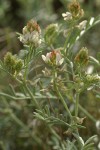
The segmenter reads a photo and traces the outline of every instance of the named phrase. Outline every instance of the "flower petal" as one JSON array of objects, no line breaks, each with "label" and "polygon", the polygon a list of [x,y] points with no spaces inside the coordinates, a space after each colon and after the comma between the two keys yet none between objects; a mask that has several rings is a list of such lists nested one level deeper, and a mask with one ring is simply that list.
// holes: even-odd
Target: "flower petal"
[{"label": "flower petal", "polygon": [[46,61],[46,57],[43,55],[42,54],[42,58],[45,62]]}]

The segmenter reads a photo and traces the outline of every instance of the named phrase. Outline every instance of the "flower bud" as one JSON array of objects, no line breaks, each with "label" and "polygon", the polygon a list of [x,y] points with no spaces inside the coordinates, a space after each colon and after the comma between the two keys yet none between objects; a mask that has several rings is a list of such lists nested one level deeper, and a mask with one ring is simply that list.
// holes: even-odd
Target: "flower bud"
[{"label": "flower bud", "polygon": [[12,55],[9,51],[5,56],[4,58],[4,62],[5,66],[8,70],[10,72],[13,74],[15,70],[14,70],[16,62],[14,55],[13,57]]},{"label": "flower bud", "polygon": [[89,58],[88,53],[88,49],[83,47],[78,53],[75,58],[74,60],[75,62],[76,63],[80,65],[86,65],[88,62]]},{"label": "flower bud", "polygon": [[9,52],[5,55],[4,60],[4,64],[5,66],[11,74],[16,74],[14,73],[18,74],[21,70],[23,65],[22,60],[17,58],[14,56]]},{"label": "flower bud", "polygon": [[79,18],[83,17],[84,13],[83,9],[81,9],[80,4],[75,0],[75,1],[71,3],[68,7],[69,11],[72,15],[73,18],[76,19],[81,19]]},{"label": "flower bud", "polygon": [[50,24],[50,26],[49,24],[45,30],[44,37],[45,41],[48,45],[52,45],[50,44],[54,43],[55,40],[58,34],[58,30],[59,30],[58,24]]},{"label": "flower bud", "polygon": [[85,118],[86,120],[86,117],[82,118],[77,117],[73,116],[73,119],[75,123],[82,124],[84,120]]},{"label": "flower bud", "polygon": [[21,70],[23,66],[23,63],[21,59],[20,59],[16,61],[15,69],[18,74]]},{"label": "flower bud", "polygon": [[34,31],[39,32],[37,33],[41,33],[41,31],[40,27],[37,23],[37,22],[32,19],[33,20],[31,20],[28,22],[26,28],[27,26],[27,31],[31,32],[30,33]]}]

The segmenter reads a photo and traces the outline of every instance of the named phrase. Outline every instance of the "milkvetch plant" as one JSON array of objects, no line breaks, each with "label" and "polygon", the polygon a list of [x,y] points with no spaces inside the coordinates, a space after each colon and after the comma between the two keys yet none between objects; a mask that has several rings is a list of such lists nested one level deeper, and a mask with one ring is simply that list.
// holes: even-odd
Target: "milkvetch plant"
[{"label": "milkvetch plant", "polygon": [[[85,47],[80,48],[76,54],[73,48],[75,44],[88,29],[100,22],[100,17],[92,18],[88,21],[86,20],[80,21],[84,15],[84,12],[77,0],[74,0],[68,7],[68,11],[62,14],[64,21],[62,24],[51,24],[46,27],[42,33],[41,29],[38,23],[32,19],[27,24],[23,29],[21,34],[19,34],[19,38],[20,42],[22,42],[24,49],[20,51],[19,55],[13,55],[9,52],[4,56],[4,60],[0,62],[1,64],[0,68],[7,73],[15,80],[18,85],[22,87],[21,94],[10,95],[6,93],[1,92],[0,95],[8,98],[15,99],[24,99],[27,103],[27,105],[32,107],[33,113],[33,117],[35,117],[37,121],[37,124],[43,122],[47,127],[50,134],[50,138],[48,140],[48,144],[51,149],[64,150],[94,150],[94,140],[97,136],[92,136],[86,141],[82,138],[80,134],[80,130],[86,130],[83,124],[84,120],[91,119],[95,124],[97,120],[86,110],[81,106],[80,101],[80,95],[85,91],[92,90],[94,89],[97,93],[100,88],[100,72],[95,71],[91,74],[88,74],[87,69],[89,65],[100,67],[100,60],[93,57],[89,55],[89,50]],[[43,140],[35,132],[31,134],[31,128],[24,123],[15,115],[13,113],[9,107],[9,113],[14,120],[15,116],[15,122],[19,125],[24,128],[24,132],[28,132],[35,141],[38,147],[43,148],[42,146]],[[40,74],[35,73],[40,66]],[[84,113],[84,117],[80,117],[80,111]],[[60,134],[60,127],[63,132],[62,137]],[[63,42],[58,41],[60,36],[63,40]],[[63,36],[64,31],[67,31],[65,36]],[[70,107],[73,106],[73,109]],[[26,101],[29,100],[29,102]]]}]

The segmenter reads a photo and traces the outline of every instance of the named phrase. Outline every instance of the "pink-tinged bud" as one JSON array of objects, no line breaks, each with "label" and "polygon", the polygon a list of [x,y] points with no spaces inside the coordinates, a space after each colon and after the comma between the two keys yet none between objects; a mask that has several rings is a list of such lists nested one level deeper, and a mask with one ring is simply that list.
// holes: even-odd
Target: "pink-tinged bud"
[{"label": "pink-tinged bud", "polygon": [[59,51],[55,50],[54,50],[51,52],[46,54],[46,56],[42,55],[42,59],[46,62],[44,63],[47,63],[53,66],[54,65],[58,66],[62,65],[62,64],[64,60],[64,58],[62,58],[61,53]]}]

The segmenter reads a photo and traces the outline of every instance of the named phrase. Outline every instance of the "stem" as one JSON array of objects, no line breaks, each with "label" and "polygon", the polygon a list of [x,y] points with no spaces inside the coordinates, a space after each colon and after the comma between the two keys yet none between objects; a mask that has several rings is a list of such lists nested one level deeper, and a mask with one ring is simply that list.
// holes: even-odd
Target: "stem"
[{"label": "stem", "polygon": [[30,61],[32,57],[33,51],[33,46],[30,45],[29,51],[28,55],[26,59],[26,66],[24,74],[24,78],[26,81],[27,76],[28,68]]},{"label": "stem", "polygon": [[66,103],[59,90],[56,83],[57,73],[56,69],[54,67],[53,69],[53,75],[54,87],[58,96],[60,99],[68,114],[71,120],[72,120],[72,116],[68,107]]},{"label": "stem", "polygon": [[48,97],[48,101],[51,109],[54,114],[55,114],[55,112],[53,108],[49,98]]},{"label": "stem", "polygon": [[70,42],[71,36],[75,26],[76,22],[77,21],[73,21],[73,22],[70,27],[71,30],[70,31],[68,34],[68,35],[65,41],[64,46],[65,53],[67,56],[68,48],[70,47],[67,47],[69,42]]},{"label": "stem", "polygon": [[52,133],[57,139],[61,140],[60,136],[59,136],[51,126],[49,126],[49,128]]},{"label": "stem", "polygon": [[78,115],[78,111],[79,99],[79,93],[77,91],[76,95],[76,99],[75,108],[75,117],[79,116]]},{"label": "stem", "polygon": [[87,116],[95,123],[96,121],[96,119],[88,112],[79,104],[79,109]]},{"label": "stem", "polygon": [[[6,106],[6,109],[8,109],[8,113],[7,114],[9,113],[10,117],[21,127],[26,131],[29,132],[29,133],[33,139],[37,144],[41,145],[41,141],[40,140],[37,136],[33,135],[31,131],[30,132],[30,128],[23,123],[13,112],[9,107],[9,105],[7,101],[7,100],[2,97],[4,105]],[[2,113],[4,111],[3,109]]]},{"label": "stem", "polygon": [[69,109],[67,105],[60,92],[58,89],[58,88],[55,84],[55,87],[57,94],[59,97],[63,105],[68,113],[68,114],[70,118],[71,120],[72,118],[72,116]]},{"label": "stem", "polygon": [[67,49],[66,49],[69,39],[69,38],[71,34],[71,31],[68,35],[68,36],[65,41],[64,46],[64,50],[66,50],[66,55],[67,53]]},{"label": "stem", "polygon": [[10,115],[11,117],[18,125],[27,130],[29,130],[25,124],[12,112],[10,112]]},{"label": "stem", "polygon": [[[95,124],[96,120],[87,110],[86,110],[79,104],[78,105],[79,109],[88,117],[90,118],[88,119],[91,119]],[[74,100],[74,98],[72,102],[74,102],[75,105],[76,102]]]},{"label": "stem", "polygon": [[41,144],[40,139],[37,137],[33,135],[32,134],[28,126],[25,125],[12,111],[10,114],[10,115],[13,120],[20,126],[23,128],[24,128],[25,131],[29,132],[29,133],[33,139],[37,144]]},{"label": "stem", "polygon": [[34,105],[38,108],[40,108],[33,94],[28,87],[25,81],[23,81],[24,86],[32,100],[33,104],[36,104]]},{"label": "stem", "polygon": [[31,98],[29,97],[22,97],[12,96],[8,94],[1,92],[0,91],[0,95],[6,97],[10,99],[18,100],[29,99]]},{"label": "stem", "polygon": [[27,62],[24,75],[24,79],[26,80],[28,69],[28,64]]},{"label": "stem", "polygon": [[27,130],[27,126],[15,115],[9,107],[9,105],[6,99],[2,98],[3,100],[4,105],[5,105],[7,110],[8,110],[7,114],[10,114],[11,118],[19,125],[23,128],[26,128]]}]

